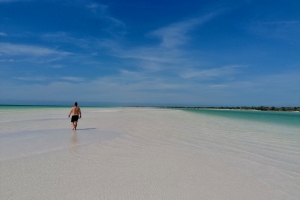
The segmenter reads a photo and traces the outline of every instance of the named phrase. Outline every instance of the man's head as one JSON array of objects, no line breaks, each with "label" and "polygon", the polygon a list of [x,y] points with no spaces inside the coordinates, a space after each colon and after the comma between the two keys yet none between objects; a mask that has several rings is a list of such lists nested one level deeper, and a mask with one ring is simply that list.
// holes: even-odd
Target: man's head
[{"label": "man's head", "polygon": [[79,104],[76,102],[73,104],[76,106]]}]

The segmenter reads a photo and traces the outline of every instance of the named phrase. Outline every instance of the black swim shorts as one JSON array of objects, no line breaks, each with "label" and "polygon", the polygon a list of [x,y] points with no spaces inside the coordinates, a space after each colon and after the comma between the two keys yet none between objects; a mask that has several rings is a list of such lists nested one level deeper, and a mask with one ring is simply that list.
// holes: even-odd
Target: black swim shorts
[{"label": "black swim shorts", "polygon": [[79,116],[77,115],[73,115],[71,119],[71,122],[75,122],[76,121],[77,122],[79,118]]}]

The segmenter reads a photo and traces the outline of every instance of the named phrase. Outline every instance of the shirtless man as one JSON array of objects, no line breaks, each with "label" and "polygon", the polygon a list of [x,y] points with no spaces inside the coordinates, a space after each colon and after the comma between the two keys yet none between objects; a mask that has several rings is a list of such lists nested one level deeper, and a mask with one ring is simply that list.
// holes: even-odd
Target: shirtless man
[{"label": "shirtless man", "polygon": [[76,105],[78,105],[76,101],[74,104],[74,108],[73,106],[68,116],[69,118],[72,113],[71,121],[73,129],[71,130],[76,130],[78,121],[78,119],[82,117],[80,108]]}]

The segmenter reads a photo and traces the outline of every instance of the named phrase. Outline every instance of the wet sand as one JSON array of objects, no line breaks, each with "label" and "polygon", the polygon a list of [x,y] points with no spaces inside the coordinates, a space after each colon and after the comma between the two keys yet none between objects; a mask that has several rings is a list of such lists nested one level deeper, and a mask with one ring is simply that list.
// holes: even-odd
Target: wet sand
[{"label": "wet sand", "polygon": [[247,200],[260,199],[264,200],[287,199],[300,199],[300,152],[299,143],[292,138],[279,135],[282,131],[294,133],[296,129],[285,127],[269,126],[252,122],[244,122],[212,116],[195,114],[178,110],[146,108],[83,108],[83,118],[79,120],[78,131],[72,131],[70,122],[67,116],[69,109],[59,108],[45,110],[40,109],[25,111],[24,110],[4,113],[7,118],[1,118],[1,159],[1,169],[0,194],[1,199],[155,199],[204,199]]}]

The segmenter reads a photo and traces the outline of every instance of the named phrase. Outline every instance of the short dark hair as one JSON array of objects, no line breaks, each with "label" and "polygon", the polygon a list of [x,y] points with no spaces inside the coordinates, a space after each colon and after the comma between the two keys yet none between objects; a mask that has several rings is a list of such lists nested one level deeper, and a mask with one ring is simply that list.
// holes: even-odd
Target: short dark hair
[{"label": "short dark hair", "polygon": [[73,104],[76,106],[79,104],[76,102]]}]

